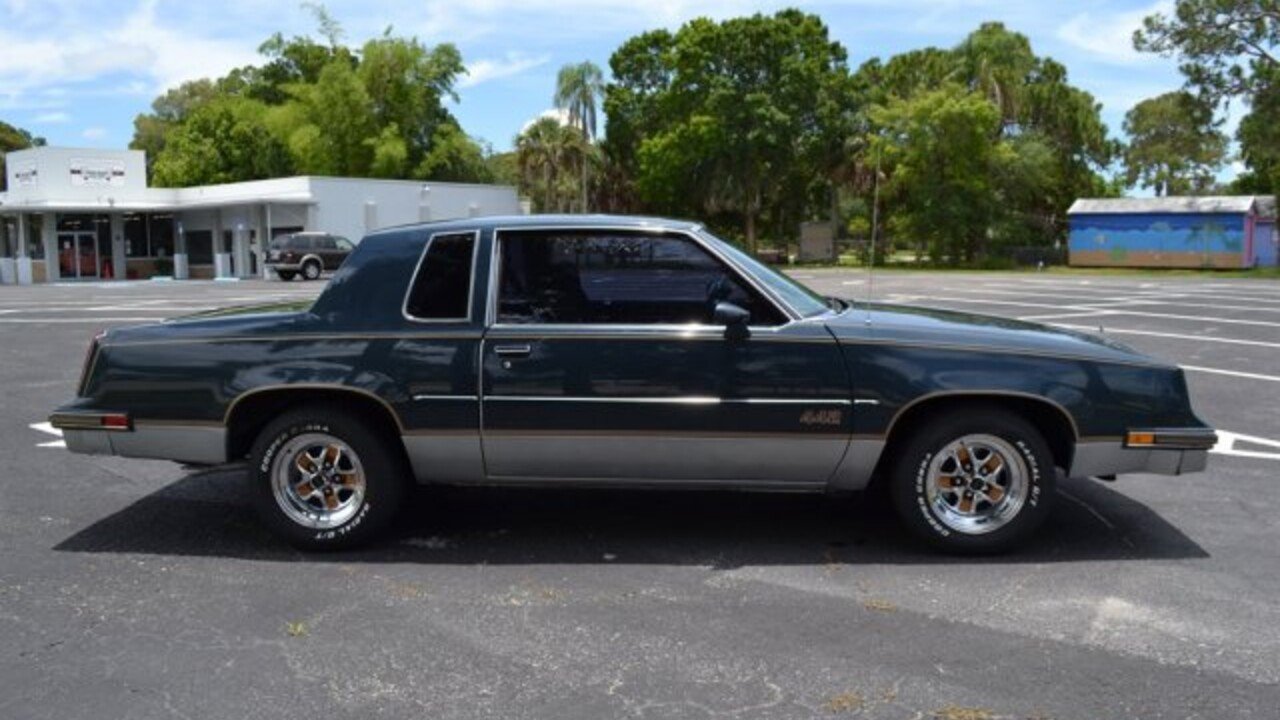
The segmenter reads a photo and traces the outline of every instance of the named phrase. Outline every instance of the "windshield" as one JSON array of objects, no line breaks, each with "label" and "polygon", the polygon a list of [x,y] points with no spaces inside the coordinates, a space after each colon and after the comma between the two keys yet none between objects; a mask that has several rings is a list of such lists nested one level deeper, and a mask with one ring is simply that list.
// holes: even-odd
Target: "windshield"
[{"label": "windshield", "polygon": [[832,308],[824,298],[803,285],[739,249],[732,244],[703,231],[702,236],[715,244],[717,249],[729,256],[757,280],[803,317],[811,317],[828,311]]}]

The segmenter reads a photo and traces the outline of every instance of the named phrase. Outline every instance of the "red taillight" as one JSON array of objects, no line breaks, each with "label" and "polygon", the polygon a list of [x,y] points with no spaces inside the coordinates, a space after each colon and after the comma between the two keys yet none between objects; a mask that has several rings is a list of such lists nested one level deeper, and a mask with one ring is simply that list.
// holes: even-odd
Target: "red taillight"
[{"label": "red taillight", "polygon": [[125,414],[108,414],[102,416],[100,422],[102,427],[112,429],[129,429],[129,417]]}]

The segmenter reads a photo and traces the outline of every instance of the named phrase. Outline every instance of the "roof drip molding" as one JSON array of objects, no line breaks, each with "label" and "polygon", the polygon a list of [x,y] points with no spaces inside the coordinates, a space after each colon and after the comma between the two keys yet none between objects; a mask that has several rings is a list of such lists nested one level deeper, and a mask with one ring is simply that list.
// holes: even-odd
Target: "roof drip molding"
[{"label": "roof drip molding", "polygon": [[1165,213],[1176,214],[1248,214],[1253,212],[1266,217],[1275,217],[1275,196],[1241,196],[1182,196],[1143,198],[1082,198],[1075,201],[1068,210],[1068,215]]}]

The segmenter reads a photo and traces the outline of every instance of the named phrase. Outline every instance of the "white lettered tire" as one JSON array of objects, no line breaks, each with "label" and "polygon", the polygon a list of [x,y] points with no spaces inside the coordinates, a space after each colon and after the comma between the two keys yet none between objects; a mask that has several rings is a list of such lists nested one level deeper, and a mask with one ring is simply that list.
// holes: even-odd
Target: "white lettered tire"
[{"label": "white lettered tire", "polygon": [[408,473],[402,449],[372,429],[371,423],[317,406],[288,411],[268,424],[259,435],[250,453],[254,506],[262,520],[278,537],[303,550],[334,550],[355,548],[377,537],[394,519],[405,499]]},{"label": "white lettered tire", "polygon": [[897,450],[889,481],[891,502],[906,528],[939,550],[961,554],[982,554],[1004,552],[1020,546],[1042,523],[1050,510],[1055,493],[1056,472],[1050,448],[1035,427],[1018,415],[996,408],[975,407],[971,412],[952,412],[919,426]]}]

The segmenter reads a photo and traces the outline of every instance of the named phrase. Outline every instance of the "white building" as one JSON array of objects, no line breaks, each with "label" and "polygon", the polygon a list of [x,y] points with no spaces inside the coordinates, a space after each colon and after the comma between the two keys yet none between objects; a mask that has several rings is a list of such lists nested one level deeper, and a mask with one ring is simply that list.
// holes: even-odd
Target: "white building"
[{"label": "white building", "polygon": [[356,241],[372,230],[398,224],[472,216],[521,213],[522,208],[513,186],[305,176],[176,189],[147,187],[145,154],[140,151],[40,147],[6,154],[7,192],[0,193],[0,283],[25,283],[81,278],[120,279],[170,275],[176,278],[250,277],[264,273],[262,239],[296,231],[324,231]]}]

